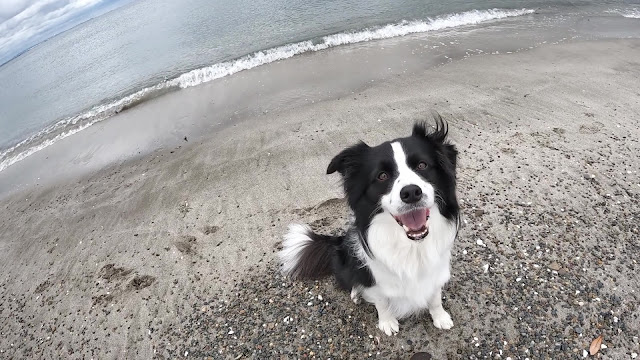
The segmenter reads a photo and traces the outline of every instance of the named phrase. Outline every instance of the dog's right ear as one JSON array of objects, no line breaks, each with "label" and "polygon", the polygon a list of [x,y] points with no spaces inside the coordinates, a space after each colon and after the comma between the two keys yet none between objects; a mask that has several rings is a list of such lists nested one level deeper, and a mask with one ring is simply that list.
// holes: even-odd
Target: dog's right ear
[{"label": "dog's right ear", "polygon": [[369,146],[363,142],[357,144],[345,149],[333,158],[330,163],[327,169],[327,174],[331,174],[337,171],[344,176],[348,169],[352,169],[358,166],[360,158],[364,152],[366,152],[369,148]]}]

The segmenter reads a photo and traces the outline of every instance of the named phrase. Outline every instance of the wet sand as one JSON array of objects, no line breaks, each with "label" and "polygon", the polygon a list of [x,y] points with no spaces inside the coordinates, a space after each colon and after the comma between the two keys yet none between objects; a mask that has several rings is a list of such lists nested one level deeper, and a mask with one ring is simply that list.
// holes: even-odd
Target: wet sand
[{"label": "wet sand", "polygon": [[[428,352],[436,358],[580,358],[593,339],[602,334],[607,348],[600,351],[602,358],[623,359],[640,352],[639,274],[637,261],[640,211],[640,122],[640,40],[604,40],[546,46],[510,55],[478,55],[409,75],[398,74],[350,94],[258,114],[248,113],[212,134],[176,141],[157,151],[51,186],[30,187],[0,199],[0,320],[0,358],[174,358],[188,356],[219,358],[409,358],[414,352]],[[439,111],[450,123],[452,139],[460,149],[459,190],[465,222],[453,251],[452,279],[445,291],[445,304],[457,325],[450,331],[435,330],[428,316],[402,321],[400,335],[390,338],[377,331],[374,308],[351,303],[347,294],[336,291],[331,281],[290,283],[276,272],[275,255],[280,237],[290,222],[306,222],[323,231],[339,231],[347,216],[338,178],[323,174],[331,157],[344,147],[360,139],[373,144],[410,133],[412,121],[426,119],[431,110]],[[142,113],[162,112],[172,95],[116,116],[113,121]],[[180,110],[195,118],[212,116],[204,106]],[[206,87],[189,89],[194,93],[211,90]]]}]

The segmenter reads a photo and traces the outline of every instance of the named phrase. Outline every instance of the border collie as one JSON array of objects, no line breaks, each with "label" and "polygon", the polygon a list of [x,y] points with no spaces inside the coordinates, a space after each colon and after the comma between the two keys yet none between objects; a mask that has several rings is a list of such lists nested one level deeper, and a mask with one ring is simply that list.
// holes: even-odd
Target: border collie
[{"label": "border collie", "polygon": [[388,335],[396,334],[399,330],[398,320],[428,309],[435,327],[446,330],[453,326],[453,321],[442,305],[442,288],[450,277],[451,249],[459,228],[459,207],[456,195],[456,148],[447,141],[448,125],[437,115],[435,129],[429,130],[424,122],[414,125],[411,136],[397,139],[372,147],[362,142],[347,148],[334,157],[328,166],[327,174],[340,173],[348,202],[354,216],[351,227],[341,237],[316,234],[306,225],[291,225],[283,240],[283,248],[279,253],[283,273],[293,279],[316,279],[333,274],[339,286],[351,292],[351,299],[357,304],[361,298],[375,305],[379,319],[378,328]]}]

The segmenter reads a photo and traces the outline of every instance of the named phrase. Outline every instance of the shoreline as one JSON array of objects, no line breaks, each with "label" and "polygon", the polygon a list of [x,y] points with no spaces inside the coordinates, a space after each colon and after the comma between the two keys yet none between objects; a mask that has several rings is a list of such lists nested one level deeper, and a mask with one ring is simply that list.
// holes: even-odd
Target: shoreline
[{"label": "shoreline", "polygon": [[[9,139],[8,147],[1,143],[0,150],[0,171],[11,164],[5,165],[4,153],[19,156],[46,144],[76,133],[89,126],[167,93],[200,85],[244,71],[275,62],[285,60],[298,55],[313,53],[345,45],[351,45],[406,36],[413,34],[421,34],[461,27],[478,26],[488,26],[502,19],[530,15],[535,11],[531,9],[488,9],[486,10],[474,10],[451,14],[444,14],[428,20],[401,21],[374,27],[325,35],[318,38],[300,41],[263,49],[228,60],[174,74],[165,80],[151,84],[147,81],[145,85],[133,90],[109,97],[78,111],[77,113],[60,117],[39,131],[24,139]],[[32,146],[36,140],[40,141],[39,146]],[[23,151],[24,144],[31,146]]]},{"label": "shoreline", "polygon": [[[334,46],[336,41],[348,41],[337,35],[327,35],[317,49],[287,59],[267,63],[262,66],[251,66],[230,78],[225,76],[210,83],[210,77],[227,68],[240,70],[257,58],[268,58],[279,49],[286,55],[290,46],[295,50],[304,43],[289,44],[266,50],[231,61],[193,70],[169,81],[144,88],[117,100],[95,106],[77,115],[69,117],[39,132],[35,140],[25,140],[7,153],[0,162],[0,196],[17,186],[21,188],[43,183],[34,168],[39,166],[50,167],[40,173],[49,176],[57,172],[57,165],[48,165],[43,159],[59,159],[67,168],[74,159],[47,148],[69,137],[87,136],[86,130],[98,124],[103,129],[112,129],[116,126],[108,122],[125,123],[113,118],[137,108],[161,101],[172,102],[178,106],[183,102],[209,108],[211,112],[221,113],[214,121],[218,124],[229,124],[232,118],[245,118],[247,114],[237,115],[247,107],[243,100],[248,96],[259,100],[253,111],[267,111],[304,105],[303,98],[313,97],[315,101],[329,100],[369,86],[366,81],[385,81],[393,77],[422,72],[430,68],[481,54],[495,54],[525,51],[548,44],[594,39],[636,37],[640,30],[639,22],[618,15],[591,13],[562,17],[548,10],[473,23],[483,17],[519,14],[516,10],[504,12],[464,12],[461,17],[439,17],[424,23],[408,22],[346,34],[359,41],[358,36],[384,37],[380,40],[358,42],[345,46]],[[171,131],[177,128],[187,136],[201,135],[203,130],[208,133],[215,130],[210,125],[211,116],[191,111],[175,111],[166,106],[155,110],[168,112],[152,123],[147,120],[151,115],[143,113],[137,116],[124,115],[128,126],[135,126],[138,136],[132,136],[112,154],[98,154],[99,159],[91,164],[92,153],[81,146],[109,143],[107,139],[77,140],[78,145],[65,152],[78,153],[80,158],[88,159],[84,167],[95,170],[111,163],[143,155],[164,146],[174,146],[177,142]],[[240,78],[246,78],[245,82],[274,79],[269,73],[278,67],[283,79],[282,84],[272,84],[262,92],[242,87]],[[209,87],[211,99],[202,99],[203,91],[189,92],[190,87],[203,81],[198,87]],[[39,156],[38,164],[27,158],[42,151],[48,151],[53,156]],[[23,171],[14,170],[11,175],[2,172],[9,167],[22,165]],[[298,65],[283,72],[280,63]],[[335,70],[321,63],[323,58],[330,60]],[[184,118],[200,117],[205,120],[187,122]],[[354,64],[358,61],[371,68],[364,72],[362,67]],[[184,86],[189,87],[172,96],[171,92]],[[82,171],[82,166],[72,166],[71,172]],[[199,101],[190,100],[186,94],[193,94]],[[310,67],[316,76],[304,74]],[[541,24],[548,24],[548,29],[540,28]],[[322,51],[322,43],[330,47]],[[235,99],[242,91],[249,92]],[[139,147],[131,146],[138,143],[144,144]],[[317,92],[313,85],[321,87]],[[415,29],[423,32],[411,33]],[[316,74],[325,71],[324,76]],[[21,164],[25,159],[29,164]]]},{"label": "shoreline", "polygon": [[[0,199],[0,253],[2,317],[0,351],[10,357],[171,357],[190,354],[232,359],[239,354],[261,358],[276,357],[280,350],[295,356],[335,357],[392,354],[406,358],[416,351],[428,351],[436,358],[470,356],[552,357],[580,355],[599,334],[605,335],[603,358],[622,358],[637,350],[640,323],[637,264],[630,254],[636,253],[640,207],[639,143],[640,93],[639,71],[640,40],[597,40],[545,46],[515,54],[474,56],[408,76],[393,76],[351,95],[270,112],[248,111],[241,120],[205,136],[181,140],[136,159],[117,163],[87,176],[48,188],[33,188]],[[287,224],[298,221],[329,231],[338,231],[347,216],[337,178],[323,175],[329,159],[344,147],[360,139],[373,144],[409,133],[412,121],[423,119],[432,109],[440,112],[449,122],[453,140],[460,152],[459,191],[465,222],[453,251],[452,279],[444,294],[456,326],[449,332],[435,331],[428,317],[407,320],[399,336],[388,339],[375,330],[375,314],[366,306],[356,307],[328,281],[292,284],[275,274],[274,252]],[[151,103],[121,114],[121,119],[154,109]],[[209,96],[214,87],[202,87],[188,93]],[[324,335],[337,333],[331,342]]]}]

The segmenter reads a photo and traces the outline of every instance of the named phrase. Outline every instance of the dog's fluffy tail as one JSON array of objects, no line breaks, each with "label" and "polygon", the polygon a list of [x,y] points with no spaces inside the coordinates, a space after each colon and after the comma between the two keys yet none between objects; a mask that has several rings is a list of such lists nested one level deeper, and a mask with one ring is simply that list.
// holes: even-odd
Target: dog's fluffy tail
[{"label": "dog's fluffy tail", "polygon": [[307,225],[292,224],[284,237],[283,248],[279,253],[283,273],[293,279],[318,279],[332,274],[332,258],[335,253],[335,246],[341,241],[342,237],[336,237],[316,234]]}]

